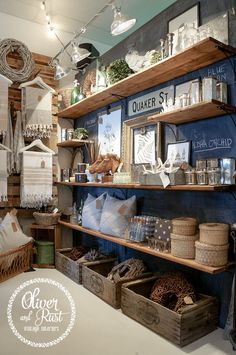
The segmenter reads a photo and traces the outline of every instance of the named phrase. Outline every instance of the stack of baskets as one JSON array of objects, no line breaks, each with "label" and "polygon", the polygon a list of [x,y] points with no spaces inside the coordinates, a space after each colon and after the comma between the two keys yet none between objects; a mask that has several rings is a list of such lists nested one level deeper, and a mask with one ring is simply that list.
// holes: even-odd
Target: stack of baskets
[{"label": "stack of baskets", "polygon": [[179,217],[181,218],[176,218],[172,220],[171,246],[171,254],[175,256],[180,258],[191,259],[195,259],[195,242],[198,238],[197,227],[197,221],[195,218],[183,217]]},{"label": "stack of baskets", "polygon": [[199,225],[200,233],[200,240],[195,242],[196,250],[196,262],[200,263],[205,265],[218,267],[226,265],[228,260],[228,247],[229,249],[228,238],[229,227],[227,224],[219,223],[204,223]]}]

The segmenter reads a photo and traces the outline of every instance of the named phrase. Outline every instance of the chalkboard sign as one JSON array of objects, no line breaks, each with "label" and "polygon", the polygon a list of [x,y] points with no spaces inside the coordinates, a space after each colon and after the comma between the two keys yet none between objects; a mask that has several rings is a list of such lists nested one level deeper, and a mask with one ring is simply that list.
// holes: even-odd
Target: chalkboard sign
[{"label": "chalkboard sign", "polygon": [[187,124],[179,126],[178,131],[178,139],[186,139],[192,141],[192,157],[191,161],[194,166],[196,159],[204,158],[219,157],[232,157],[236,158],[236,129],[235,124],[230,116],[226,115],[217,118],[200,121],[197,123]]}]

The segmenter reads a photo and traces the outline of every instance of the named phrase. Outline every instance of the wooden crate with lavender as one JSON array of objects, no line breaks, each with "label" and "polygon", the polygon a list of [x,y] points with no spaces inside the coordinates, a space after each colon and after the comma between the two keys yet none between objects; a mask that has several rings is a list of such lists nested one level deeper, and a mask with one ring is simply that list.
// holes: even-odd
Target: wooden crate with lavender
[{"label": "wooden crate with lavender", "polygon": [[94,262],[95,260],[108,259],[108,257],[98,251],[94,249],[89,250],[81,246],[79,247],[59,249],[56,251],[55,260],[55,265],[57,270],[58,270],[75,282],[82,285],[82,265],[88,265]]}]

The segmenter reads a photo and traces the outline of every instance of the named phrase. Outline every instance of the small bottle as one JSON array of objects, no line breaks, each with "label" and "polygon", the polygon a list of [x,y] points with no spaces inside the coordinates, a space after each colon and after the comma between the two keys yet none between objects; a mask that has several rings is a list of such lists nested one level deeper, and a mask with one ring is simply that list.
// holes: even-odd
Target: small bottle
[{"label": "small bottle", "polygon": [[70,223],[75,224],[77,224],[78,218],[76,203],[74,203],[73,206],[72,215],[70,217]]},{"label": "small bottle", "polygon": [[80,93],[80,89],[79,85],[78,80],[74,80],[74,85],[73,89],[71,93],[71,105],[75,104],[76,103],[80,100],[79,97]]},{"label": "small bottle", "polygon": [[80,205],[78,210],[78,214],[77,221],[78,225],[80,225],[81,227],[82,223],[82,214],[84,202],[81,198]]}]

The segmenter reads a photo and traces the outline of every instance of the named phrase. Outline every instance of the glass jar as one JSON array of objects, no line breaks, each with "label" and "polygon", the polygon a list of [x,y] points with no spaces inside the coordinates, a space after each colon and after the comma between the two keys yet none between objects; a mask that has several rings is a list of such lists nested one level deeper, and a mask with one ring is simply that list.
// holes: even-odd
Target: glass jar
[{"label": "glass jar", "polygon": [[214,168],[210,170],[208,170],[208,177],[209,185],[220,185],[221,183],[221,173],[219,168]]},{"label": "glass jar", "polygon": [[207,168],[207,161],[203,159],[200,159],[196,160],[196,169],[199,170],[203,170]]},{"label": "glass jar", "polygon": [[190,97],[189,93],[183,93],[180,97],[181,107],[186,107],[186,106],[190,105]]},{"label": "glass jar", "polygon": [[185,171],[185,176],[186,184],[189,185],[193,185],[197,183],[196,174],[196,173],[195,169],[190,169]]},{"label": "glass jar", "polygon": [[196,104],[200,102],[201,101],[200,98],[200,84],[199,80],[194,80],[191,84],[191,104]]},{"label": "glass jar", "polygon": [[74,129],[72,128],[68,128],[67,131],[67,135],[66,136],[67,140],[72,140],[74,137]]},{"label": "glass jar", "polygon": [[220,166],[220,160],[217,158],[210,158],[212,159],[207,159],[207,169],[210,170],[215,168],[219,168]]},{"label": "glass jar", "polygon": [[197,184],[202,185],[207,185],[208,183],[208,174],[206,169],[201,170],[197,171]]}]

